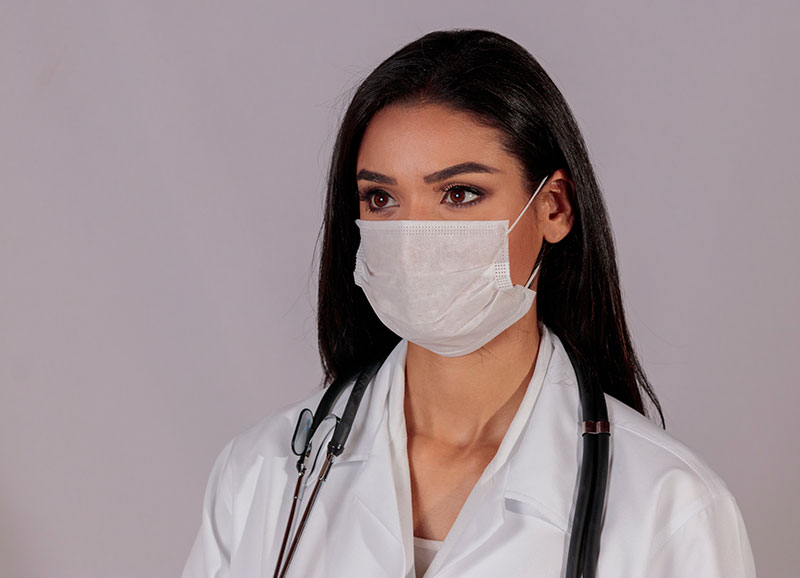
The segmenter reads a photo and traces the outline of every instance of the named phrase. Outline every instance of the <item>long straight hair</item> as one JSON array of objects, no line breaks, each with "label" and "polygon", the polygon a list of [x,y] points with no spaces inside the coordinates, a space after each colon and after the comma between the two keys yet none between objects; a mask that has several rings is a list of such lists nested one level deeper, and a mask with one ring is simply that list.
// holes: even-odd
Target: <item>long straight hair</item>
[{"label": "long straight hair", "polygon": [[622,303],[614,242],[604,201],[575,118],[560,91],[532,55],[520,45],[495,32],[476,29],[455,29],[429,33],[406,45],[382,62],[357,88],[340,124],[332,155],[323,224],[317,314],[319,348],[326,384],[388,354],[401,339],[382,324],[352,277],[360,235],[355,220],[360,216],[356,182],[356,159],[365,128],[375,113],[387,105],[439,104],[469,115],[477,122],[500,130],[502,147],[521,163],[528,189],[559,168],[565,171],[574,186],[569,192],[574,218],[570,232],[558,243],[544,241],[536,300],[538,319],[549,327],[575,358],[588,382],[646,416],[650,413],[644,406],[644,396],[648,396],[665,426],[661,406],[634,351]]}]

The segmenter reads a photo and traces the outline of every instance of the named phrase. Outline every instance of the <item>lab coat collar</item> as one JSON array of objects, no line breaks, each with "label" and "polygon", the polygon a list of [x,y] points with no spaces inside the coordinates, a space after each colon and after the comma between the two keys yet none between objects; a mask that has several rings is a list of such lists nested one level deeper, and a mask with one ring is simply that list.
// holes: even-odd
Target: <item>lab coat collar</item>
[{"label": "lab coat collar", "polygon": [[[550,523],[566,533],[570,531],[570,522],[580,456],[580,410],[578,402],[575,373],[560,339],[547,326],[541,325],[543,331],[548,331],[553,345],[542,386],[532,411],[508,460],[491,482],[476,490],[484,494],[472,502],[479,511],[470,514],[479,514],[483,524],[467,526],[456,542],[471,545],[471,550],[490,537],[504,521],[507,511],[532,516]],[[395,560],[395,569],[402,563],[404,576],[410,569],[412,552],[397,547],[404,544],[397,492],[393,479],[387,420],[390,416],[386,410],[389,391],[394,386],[403,387],[407,340],[401,340],[388,357],[365,394],[346,449],[333,467],[337,468],[346,463],[363,462],[361,471],[352,488],[355,500],[387,531],[385,536],[372,536],[377,541],[385,541],[387,548],[383,552],[405,551],[405,560]],[[456,546],[451,556],[446,556],[445,565],[466,555]],[[340,416],[346,402],[347,393],[338,400],[334,411]]]},{"label": "lab coat collar", "polygon": [[[338,464],[350,462],[367,460],[375,449],[374,445],[378,437],[379,429],[387,418],[386,409],[389,391],[394,381],[404,380],[404,370],[408,340],[403,339],[394,348],[384,362],[365,392],[355,419],[344,452],[336,459]],[[348,387],[334,405],[333,411],[336,415],[342,416],[351,387]],[[404,381],[399,385],[404,388]]]},{"label": "lab coat collar", "polygon": [[519,440],[519,446],[509,460],[509,468],[504,491],[507,508],[530,514],[547,521],[567,533],[571,531],[571,514],[574,501],[582,449],[581,438],[581,414],[576,375],[565,349],[558,336],[550,331],[553,342],[553,351],[543,385],[531,415]]}]

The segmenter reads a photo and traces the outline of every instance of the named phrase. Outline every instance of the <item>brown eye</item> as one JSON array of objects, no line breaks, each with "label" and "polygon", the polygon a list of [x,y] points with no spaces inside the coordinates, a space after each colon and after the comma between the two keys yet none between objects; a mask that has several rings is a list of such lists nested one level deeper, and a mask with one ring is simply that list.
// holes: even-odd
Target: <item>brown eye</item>
[{"label": "brown eye", "polygon": [[482,195],[482,193],[474,189],[462,186],[454,186],[446,191],[443,201],[444,203],[456,206],[470,205],[478,201]]},{"label": "brown eye", "polygon": [[371,197],[371,204],[376,208],[382,208],[386,206],[389,202],[389,197],[386,193],[382,192],[375,192]]},{"label": "brown eye", "polygon": [[372,190],[369,190],[363,193],[359,193],[360,200],[367,202],[367,209],[372,212],[378,212],[388,208],[394,207],[398,204],[389,193],[379,189]]},{"label": "brown eye", "polygon": [[459,203],[463,202],[466,196],[465,192],[462,190],[455,190],[450,193],[450,199],[452,202]]}]

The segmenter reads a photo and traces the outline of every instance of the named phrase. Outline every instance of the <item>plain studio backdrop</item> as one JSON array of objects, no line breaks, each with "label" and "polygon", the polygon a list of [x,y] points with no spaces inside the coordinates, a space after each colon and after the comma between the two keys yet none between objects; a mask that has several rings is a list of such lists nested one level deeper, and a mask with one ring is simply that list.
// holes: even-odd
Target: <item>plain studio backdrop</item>
[{"label": "plain studio backdrop", "polygon": [[435,28],[490,28],[519,42],[536,57],[564,93],[582,127],[608,206],[617,244],[625,306],[638,351],[665,409],[668,429],[718,471],[737,499],[749,532],[760,578],[781,578],[797,575],[800,466],[797,408],[800,404],[799,189],[800,12],[793,2],[455,2],[381,3],[346,0],[309,5],[246,0],[233,2],[4,0],[0,5],[0,572],[3,578],[169,577],[179,575],[199,525],[202,495],[213,460],[226,442],[271,412],[314,391],[321,383],[315,328],[316,243],[334,131],[356,84],[399,47]]}]

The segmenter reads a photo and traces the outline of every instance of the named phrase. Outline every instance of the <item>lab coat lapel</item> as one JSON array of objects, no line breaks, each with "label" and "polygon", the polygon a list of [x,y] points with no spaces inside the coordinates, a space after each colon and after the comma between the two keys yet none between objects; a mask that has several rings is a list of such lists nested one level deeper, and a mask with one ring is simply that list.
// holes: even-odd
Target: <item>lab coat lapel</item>
[{"label": "lab coat lapel", "polygon": [[387,396],[398,365],[405,363],[405,345],[402,341],[385,361],[366,393],[352,430],[348,447],[331,470],[331,479],[338,473],[334,470],[354,469],[351,486],[344,489],[341,498],[352,502],[342,510],[347,512],[347,521],[342,526],[342,540],[331,548],[332,568],[348,568],[370,576],[403,577],[410,571],[411,567],[405,555],[397,491],[393,477],[386,410]]},{"label": "lab coat lapel", "polygon": [[506,500],[513,500],[526,505],[521,511],[529,511],[568,533],[571,528],[571,517],[581,454],[581,420],[576,377],[566,352],[558,337],[551,333],[554,343],[554,349],[551,363],[536,404],[516,451],[509,462],[509,470],[504,493]]},{"label": "lab coat lapel", "polygon": [[[458,566],[459,562],[467,560],[485,543],[496,534],[503,524],[505,515],[505,510],[503,506],[503,488],[505,476],[501,474],[493,477],[480,486],[476,486],[459,514],[459,518],[464,518],[464,525],[458,530],[458,536],[449,536],[438,555],[429,568],[429,572],[436,576]],[[456,530],[456,523],[450,531]],[[461,575],[461,572],[455,572],[454,575]]]},{"label": "lab coat lapel", "polygon": [[574,371],[559,339],[551,332],[553,351],[542,386],[530,416],[507,463],[481,487],[475,487],[476,495],[469,497],[473,510],[462,512],[468,519],[462,531],[429,569],[437,576],[462,576],[483,575],[488,552],[497,553],[517,540],[527,544],[530,559],[539,572],[552,567],[554,573],[561,568],[566,555],[567,536],[569,532],[580,455],[579,432],[579,409],[575,389],[564,386],[575,383]]},{"label": "lab coat lapel", "polygon": [[393,477],[387,436],[379,432],[370,458],[362,464],[360,473],[353,486],[353,511],[354,519],[351,526],[358,535],[355,540],[365,551],[360,555],[376,559],[385,571],[385,575],[394,577],[405,576],[409,569],[405,555],[397,493]]}]

